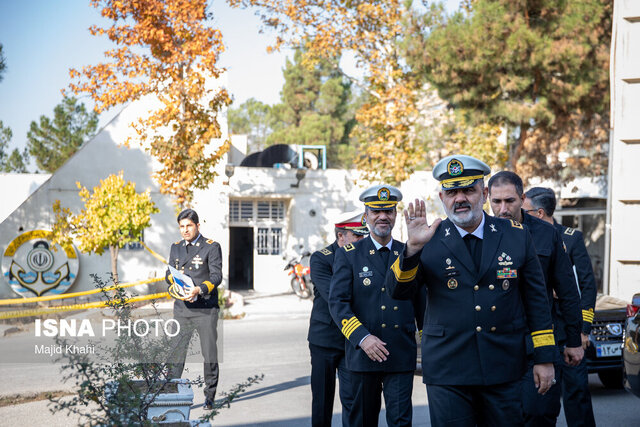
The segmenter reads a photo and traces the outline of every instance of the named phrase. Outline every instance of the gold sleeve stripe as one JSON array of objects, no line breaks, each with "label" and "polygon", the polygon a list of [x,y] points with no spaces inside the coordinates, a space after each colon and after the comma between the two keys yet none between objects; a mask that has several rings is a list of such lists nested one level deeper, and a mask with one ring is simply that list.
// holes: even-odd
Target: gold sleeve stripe
[{"label": "gold sleeve stripe", "polygon": [[391,270],[392,270],[398,282],[407,282],[412,281],[416,277],[418,266],[417,266],[410,270],[406,271],[402,271],[399,266],[399,262],[400,258],[397,258],[393,265],[391,266]]},{"label": "gold sleeve stripe", "polygon": [[358,322],[352,325],[351,324],[348,328],[347,327],[343,333],[348,340],[350,336],[358,327],[362,326],[362,325],[358,320]]},{"label": "gold sleeve stripe", "polygon": [[208,293],[211,293],[215,287],[210,281],[204,281],[203,284],[206,285],[207,289],[208,289]]},{"label": "gold sleeve stripe", "polygon": [[350,335],[360,326],[362,325],[360,321],[354,316],[348,320],[343,320],[343,323],[342,321],[343,326],[341,331],[346,338],[349,339]]},{"label": "gold sleeve stripe", "polygon": [[586,310],[582,310],[583,321],[590,323],[592,323],[594,319],[594,314],[592,311]]},{"label": "gold sleeve stripe", "polygon": [[555,344],[555,340],[553,334],[554,333],[545,333],[547,334],[542,334],[534,336],[532,335],[534,349],[535,348],[546,346],[554,346]]},{"label": "gold sleeve stripe", "polygon": [[531,333],[532,337],[539,335],[546,334],[553,334],[553,330],[551,329],[546,329],[548,330],[543,330],[535,331]]}]

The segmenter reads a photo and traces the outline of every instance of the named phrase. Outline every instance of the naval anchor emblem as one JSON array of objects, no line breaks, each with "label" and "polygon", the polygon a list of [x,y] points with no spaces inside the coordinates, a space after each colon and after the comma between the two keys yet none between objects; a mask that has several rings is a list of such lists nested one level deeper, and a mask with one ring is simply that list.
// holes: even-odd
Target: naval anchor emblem
[{"label": "naval anchor emblem", "polygon": [[55,294],[64,293],[75,281],[79,267],[79,262],[76,250],[72,245],[64,248],[58,246],[54,247],[51,242],[52,232],[44,230],[34,230],[22,234],[10,242],[3,255],[2,265],[3,275],[13,291],[24,297],[40,296],[46,293]]}]

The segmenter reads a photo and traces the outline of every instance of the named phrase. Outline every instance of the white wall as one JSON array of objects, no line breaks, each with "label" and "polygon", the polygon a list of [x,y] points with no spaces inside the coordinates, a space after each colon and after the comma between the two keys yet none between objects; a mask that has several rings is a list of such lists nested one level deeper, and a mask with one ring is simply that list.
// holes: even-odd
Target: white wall
[{"label": "white wall", "polygon": [[628,301],[634,293],[640,292],[640,251],[637,246],[640,241],[640,231],[636,224],[640,214],[640,192],[638,188],[640,157],[640,129],[637,124],[640,113],[640,3],[636,0],[622,0],[614,2],[614,13],[613,36],[611,54],[611,76],[612,98],[611,102],[612,130],[612,141],[609,158],[610,180],[609,202],[610,238],[608,288],[609,294]]}]

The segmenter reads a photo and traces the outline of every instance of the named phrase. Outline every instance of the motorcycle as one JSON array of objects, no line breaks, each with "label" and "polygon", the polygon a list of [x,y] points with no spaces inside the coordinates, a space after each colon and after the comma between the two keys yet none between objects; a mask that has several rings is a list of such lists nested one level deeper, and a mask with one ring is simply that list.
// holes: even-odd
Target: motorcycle
[{"label": "motorcycle", "polygon": [[290,269],[288,275],[293,276],[291,279],[291,286],[293,291],[299,298],[306,299],[313,295],[313,284],[310,277],[310,267],[301,264],[302,259],[311,255],[307,250],[301,256],[291,259],[284,268],[284,270]]}]

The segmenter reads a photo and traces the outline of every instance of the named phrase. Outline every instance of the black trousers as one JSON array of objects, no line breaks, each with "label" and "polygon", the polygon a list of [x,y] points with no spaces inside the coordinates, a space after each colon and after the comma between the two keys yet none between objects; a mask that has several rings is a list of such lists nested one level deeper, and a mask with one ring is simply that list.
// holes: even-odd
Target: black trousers
[{"label": "black trousers", "polygon": [[533,375],[534,360],[530,357],[528,361],[528,368],[522,380],[522,403],[524,420],[526,426],[535,427],[542,427],[555,426],[561,407],[562,383],[563,371],[560,362],[560,352],[558,352],[554,364],[554,368],[556,384],[551,386],[549,390],[543,395],[539,394],[535,386]]},{"label": "black trousers", "polygon": [[427,389],[431,426],[436,427],[444,426],[449,427],[473,427],[477,426],[488,427],[500,426],[509,427],[523,426],[520,398],[521,394],[520,387],[520,380],[507,383],[494,385],[474,385],[466,386],[462,385],[452,386],[427,384]]},{"label": "black trousers", "polygon": [[588,385],[588,371],[586,358],[583,358],[580,364],[576,367],[572,367],[562,362],[562,391],[563,403],[566,421],[569,427],[595,427],[595,422],[592,405],[591,397]]},{"label": "black trousers", "polygon": [[217,354],[217,328],[219,308],[210,308],[212,309],[200,310],[194,314],[189,313],[189,316],[184,316],[177,314],[174,317],[180,326],[180,332],[174,338],[171,347],[170,370],[169,374],[170,378],[181,378],[183,371],[189,344],[194,331],[197,331],[200,341],[201,350],[204,360],[204,378],[205,382],[204,393],[205,397],[212,401],[215,399],[219,375],[219,368]]},{"label": "black trousers", "polygon": [[380,372],[352,372],[353,389],[355,393],[353,406],[349,416],[349,427],[377,427],[381,405],[381,393],[385,396],[386,418],[388,427],[411,426],[412,422],[412,407],[413,371],[407,372],[394,372],[390,373]]},{"label": "black trousers", "polygon": [[339,380],[339,394],[342,407],[342,417],[343,425],[348,425],[348,415],[351,410],[353,399],[353,394],[351,378],[351,373],[347,370],[344,357],[345,353],[344,348],[340,349],[329,348],[315,345],[310,343],[309,346],[311,357],[312,425],[313,427],[331,426],[337,373]]}]

